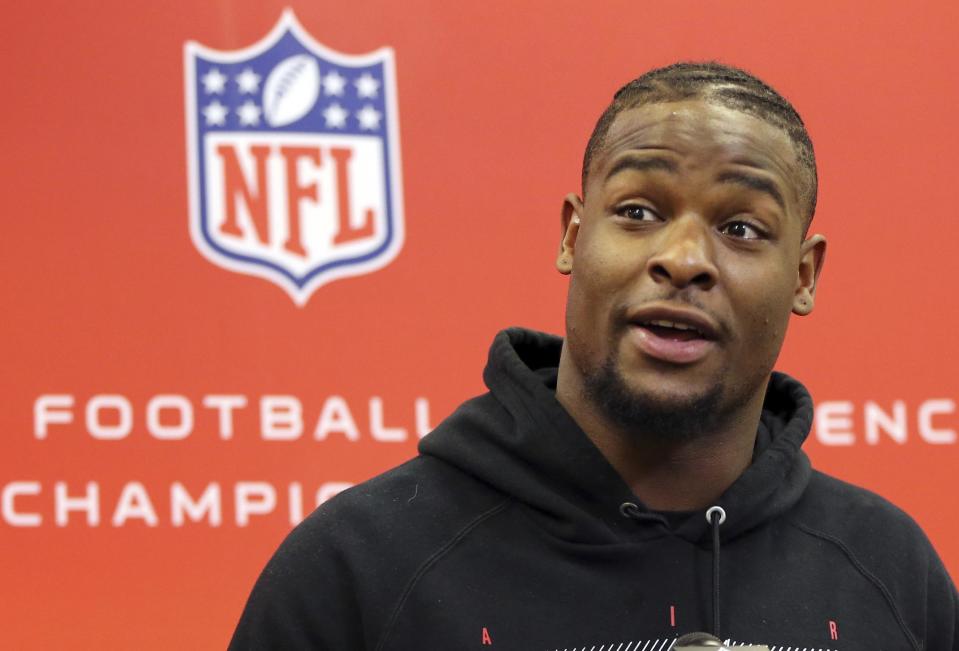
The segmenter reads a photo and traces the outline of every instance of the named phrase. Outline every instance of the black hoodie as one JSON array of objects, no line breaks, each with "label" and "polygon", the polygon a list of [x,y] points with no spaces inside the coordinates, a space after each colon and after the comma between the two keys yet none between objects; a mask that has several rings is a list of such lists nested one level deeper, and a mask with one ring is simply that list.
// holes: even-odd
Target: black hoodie
[{"label": "black hoodie", "polygon": [[767,393],[752,464],[716,502],[726,512],[715,542],[704,512],[663,514],[648,511],[554,397],[561,339],[515,328],[496,336],[484,375],[489,392],[464,404],[421,442],[418,458],[335,497],[309,516],[282,544],[256,583],[230,646],[236,649],[420,650],[667,651],[681,633],[713,630],[714,608],[720,608],[719,635],[735,643],[767,644],[773,649],[954,651],[959,648],[959,596],[936,553],[913,519],[878,496],[814,471],[800,447],[811,426],[812,400],[794,379],[774,372]]}]

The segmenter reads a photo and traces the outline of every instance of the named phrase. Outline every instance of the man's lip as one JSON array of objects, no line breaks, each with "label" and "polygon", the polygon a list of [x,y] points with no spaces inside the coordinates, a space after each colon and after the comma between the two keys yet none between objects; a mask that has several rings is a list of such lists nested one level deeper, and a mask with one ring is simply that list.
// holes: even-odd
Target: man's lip
[{"label": "man's lip", "polygon": [[702,338],[695,338],[687,340],[673,339],[661,336],[655,332],[639,325],[633,324],[629,330],[629,338],[643,353],[658,360],[675,364],[690,364],[701,361],[718,345],[712,340]]},{"label": "man's lip", "polygon": [[701,334],[703,339],[714,340],[719,339],[720,329],[717,323],[710,317],[701,311],[687,308],[664,304],[650,304],[643,306],[628,313],[628,320],[631,325],[641,326],[652,321],[668,321],[688,326],[694,328]]}]

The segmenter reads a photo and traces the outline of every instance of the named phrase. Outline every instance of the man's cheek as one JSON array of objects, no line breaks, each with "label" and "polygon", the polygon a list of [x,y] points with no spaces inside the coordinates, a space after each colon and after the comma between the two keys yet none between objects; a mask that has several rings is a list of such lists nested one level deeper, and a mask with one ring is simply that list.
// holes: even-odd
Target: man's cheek
[{"label": "man's cheek", "polygon": [[785,328],[786,320],[782,317],[780,306],[781,297],[756,292],[749,297],[750,300],[734,302],[732,308],[733,320],[731,324],[731,335],[734,341],[743,347],[745,353],[756,357],[762,351],[775,346],[782,338]]},{"label": "man's cheek", "polygon": [[592,267],[583,265],[578,273],[574,272],[570,282],[570,307],[580,310],[580,317],[588,316],[582,312],[591,313],[597,309],[596,305],[601,299],[604,293],[604,286],[602,275],[593,271]]},{"label": "man's cheek", "polygon": [[758,350],[763,352],[763,356],[773,360],[777,358],[784,339],[789,317],[789,313],[780,308],[777,301],[777,309],[764,315],[760,318],[755,320],[753,327],[755,344]]}]

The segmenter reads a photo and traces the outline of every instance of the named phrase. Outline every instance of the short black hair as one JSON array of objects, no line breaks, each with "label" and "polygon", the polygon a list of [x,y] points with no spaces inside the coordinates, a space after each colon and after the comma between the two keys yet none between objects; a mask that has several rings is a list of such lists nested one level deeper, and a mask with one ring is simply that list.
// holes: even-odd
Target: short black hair
[{"label": "short black hair", "polygon": [[807,228],[815,212],[818,190],[818,178],[813,145],[801,117],[791,104],[774,89],[755,76],[741,69],[716,62],[680,62],[649,71],[620,88],[597,122],[585,150],[582,172],[582,187],[584,196],[590,166],[596,155],[602,151],[608,130],[620,112],[643,105],[679,101],[698,98],[750,114],[785,132],[793,143],[799,163],[806,172],[799,185],[800,195],[806,205],[805,224]]}]

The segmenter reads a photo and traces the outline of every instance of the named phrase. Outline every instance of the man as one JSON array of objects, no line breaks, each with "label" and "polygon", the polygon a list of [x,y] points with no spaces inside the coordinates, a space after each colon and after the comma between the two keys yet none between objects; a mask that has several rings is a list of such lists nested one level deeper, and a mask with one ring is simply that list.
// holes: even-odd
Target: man
[{"label": "man", "polygon": [[812,400],[799,382],[773,371],[790,315],[810,313],[827,243],[821,235],[806,235],[816,204],[817,176],[811,141],[793,107],[765,83],[738,69],[711,63],[675,65],[651,71],[621,89],[599,121],[588,145],[583,168],[583,197],[566,197],[557,270],[570,276],[565,340],[514,328],[496,336],[484,376],[489,393],[466,403],[421,442],[419,457],[328,502],[291,533],[259,578],[233,639],[233,648],[404,649],[557,649],[643,651],[668,649],[683,632],[707,631],[734,642],[786,648],[951,650],[959,647],[959,601],[955,588],[927,539],[908,516],[875,495],[813,471],[800,447],[812,422]]}]

